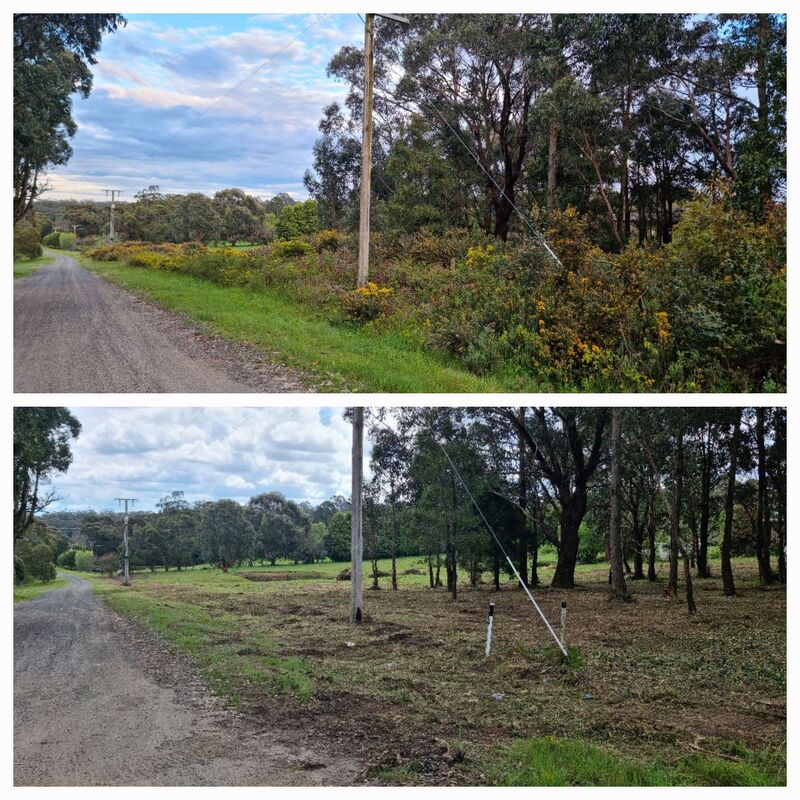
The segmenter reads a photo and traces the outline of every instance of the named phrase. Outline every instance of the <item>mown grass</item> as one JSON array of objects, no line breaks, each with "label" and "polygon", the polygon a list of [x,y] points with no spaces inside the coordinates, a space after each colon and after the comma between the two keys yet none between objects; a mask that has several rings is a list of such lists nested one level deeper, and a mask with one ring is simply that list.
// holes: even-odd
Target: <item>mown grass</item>
[{"label": "mown grass", "polygon": [[45,593],[62,587],[70,583],[67,578],[57,578],[53,581],[49,582],[35,582],[14,586],[14,603],[25,601],[35,598]]},{"label": "mown grass", "polygon": [[[482,377],[470,373],[443,354],[422,351],[419,345],[397,333],[361,330],[329,322],[277,290],[267,289],[257,291],[239,287],[224,287],[193,277],[129,266],[119,262],[99,262],[80,256],[83,266],[128,289],[151,299],[168,309],[181,312],[213,329],[229,339],[251,343],[266,350],[279,362],[310,374],[315,387],[330,391],[411,392],[485,392],[521,390],[520,386],[497,377]],[[523,388],[533,392],[537,387],[531,384]]]},{"label": "mown grass", "polygon": [[[523,592],[505,575],[500,593],[485,584],[471,587],[463,574],[457,602],[442,589],[432,590],[418,556],[399,559],[399,592],[390,591],[388,578],[379,578],[380,591],[371,591],[370,564],[365,564],[363,625],[348,623],[350,583],[335,580],[342,563],[240,567],[226,573],[204,566],[178,572],[136,572],[130,589],[111,579],[92,577],[97,590],[114,608],[160,633],[176,650],[197,662],[215,691],[268,725],[292,723],[360,750],[370,766],[370,779],[379,783],[717,785],[776,785],[785,777],[786,597],[782,587],[759,588],[755,559],[735,559],[736,598],[724,598],[719,578],[695,582],[698,613],[689,618],[684,605],[663,596],[664,582],[631,581],[632,603],[609,602],[606,563],[580,566],[574,591],[546,590],[554,565],[546,554],[536,595],[547,617],[557,625],[561,599],[569,599],[567,635],[571,658],[564,664]],[[484,657],[487,603],[496,603],[494,645],[490,659]],[[306,578],[258,582],[245,579],[243,571],[307,574]],[[378,569],[388,571],[389,561],[381,559]],[[421,569],[423,574],[401,574],[408,569]]]},{"label": "mown grass", "polygon": [[617,755],[609,749],[578,740],[542,737],[518,742],[499,750],[491,768],[492,777],[498,784],[509,786],[769,786],[785,785],[786,780],[785,754],[776,748],[757,752],[733,743],[727,746],[733,753],[724,758],[695,755],[685,757],[672,764],[656,761],[637,761]]},{"label": "mown grass", "polygon": [[39,268],[48,264],[54,260],[54,256],[47,254],[35,259],[20,259],[14,261],[13,278],[17,279],[25,277]]}]

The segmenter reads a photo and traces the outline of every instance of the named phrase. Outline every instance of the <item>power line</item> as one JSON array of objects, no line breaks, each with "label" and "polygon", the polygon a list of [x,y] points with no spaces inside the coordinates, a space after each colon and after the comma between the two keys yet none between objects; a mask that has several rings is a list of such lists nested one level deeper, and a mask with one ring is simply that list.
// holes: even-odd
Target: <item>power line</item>
[{"label": "power line", "polygon": [[[524,215],[507,195],[503,189],[481,162],[478,157],[432,101],[428,98],[426,101],[420,100],[420,104],[426,105],[438,115],[482,171],[529,229],[534,237],[561,269],[565,269],[563,264],[547,242],[543,234],[536,230],[531,221]],[[426,117],[409,109],[398,101],[393,92],[391,100],[384,96],[383,100],[390,102],[394,101],[394,104],[411,114],[427,121]],[[404,75],[414,82],[423,92],[428,91],[416,77],[405,71]],[[359,18],[364,21],[362,15],[358,14]]]},{"label": "power line", "polygon": [[[568,651],[547,619],[544,613],[532,594],[513,562],[508,555],[499,538],[493,529],[460,473],[451,458],[443,444],[433,437],[433,439],[442,451],[449,464],[455,476],[459,481],[496,543],[500,551],[508,563],[519,583],[525,592],[561,651],[565,657],[569,657]],[[400,434],[390,428],[380,417],[373,417],[398,439]]]}]

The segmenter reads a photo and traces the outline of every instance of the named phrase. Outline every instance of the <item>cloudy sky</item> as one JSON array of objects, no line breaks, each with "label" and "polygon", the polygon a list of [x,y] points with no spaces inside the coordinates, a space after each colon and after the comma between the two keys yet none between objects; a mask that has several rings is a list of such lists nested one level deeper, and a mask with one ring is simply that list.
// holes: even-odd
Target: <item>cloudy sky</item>
[{"label": "cloudy sky", "polygon": [[68,472],[54,479],[53,486],[61,499],[51,510],[114,509],[114,497],[137,497],[137,508],[152,509],[158,499],[174,490],[183,490],[188,501],[229,498],[244,502],[257,493],[277,490],[292,499],[316,504],[336,494],[350,497],[350,471],[351,425],[343,419],[344,408],[293,408],[70,408],[82,424],[82,432],[72,446],[74,461]]},{"label": "cloudy sky", "polygon": [[130,199],[139,190],[154,183],[167,193],[198,191],[208,193],[234,186],[265,198],[284,191],[299,199],[307,196],[301,180],[306,169],[312,166],[312,150],[323,108],[331,102],[344,100],[347,86],[325,76],[326,64],[342,45],[363,45],[363,24],[356,14],[315,13],[298,15],[198,14],[126,14],[127,26],[105,37],[94,69],[94,89],[87,100],[75,95],[72,108],[80,130],[71,142],[75,153],[67,165],[50,171],[51,198],[104,199],[103,188],[123,189],[122,199]]}]

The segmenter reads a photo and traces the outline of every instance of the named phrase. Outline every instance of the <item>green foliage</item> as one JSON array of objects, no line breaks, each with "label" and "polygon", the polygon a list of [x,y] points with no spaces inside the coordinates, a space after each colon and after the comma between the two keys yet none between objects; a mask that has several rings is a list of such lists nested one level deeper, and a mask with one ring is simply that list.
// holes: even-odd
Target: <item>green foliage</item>
[{"label": "green foliage", "polygon": [[75,553],[75,569],[85,572],[93,572],[96,568],[96,560],[92,550],[77,550]]},{"label": "green foliage", "polygon": [[56,570],[53,549],[45,543],[33,544],[26,540],[19,540],[15,547],[15,555],[19,557],[24,564],[25,579],[44,582],[49,582],[56,579]]},{"label": "green foliage", "polygon": [[291,240],[304,236],[309,236],[315,234],[319,231],[319,220],[317,203],[314,199],[303,202],[284,206],[278,215],[276,222],[276,233],[279,239]]},{"label": "green foliage", "polygon": [[48,247],[55,248],[59,248],[60,246],[61,239],[60,239],[62,232],[54,230],[46,235],[42,238],[42,244]]},{"label": "green foliage", "polygon": [[252,553],[255,530],[244,514],[242,506],[231,500],[221,500],[214,503],[209,503],[202,507],[199,525],[200,538],[204,554],[208,561],[225,570],[240,562]]},{"label": "green foliage", "polygon": [[76,249],[76,235],[71,232],[61,232],[59,235],[59,248],[63,250],[72,250]]},{"label": "green foliage", "polygon": [[14,554],[14,586],[24,583],[26,577],[26,573],[24,561],[18,556]]},{"label": "green foliage", "polygon": [[342,311],[348,319],[358,322],[367,322],[378,318],[386,314],[389,310],[389,299],[392,293],[392,289],[388,287],[381,287],[370,281],[367,285],[342,295],[341,303]]},{"label": "green foliage", "polygon": [[31,202],[43,191],[39,182],[48,166],[66,164],[73,153],[68,140],[77,132],[77,126],[71,115],[72,107],[71,95],[76,92],[87,98],[92,88],[92,76],[89,66],[94,64],[103,34],[115,31],[126,20],[119,14],[49,14],[21,13],[14,15],[13,85],[14,93],[14,222],[20,220],[30,208]]},{"label": "green foliage", "polygon": [[18,222],[14,227],[13,245],[14,253],[14,259],[34,259],[40,257],[43,251],[39,239],[38,231],[31,225],[26,222]]},{"label": "green foliage", "polygon": [[578,551],[578,563],[585,564],[595,564],[602,556],[605,545],[606,533],[586,524],[581,526],[580,535],[580,543]]},{"label": "green foliage", "polygon": [[57,561],[58,566],[67,569],[76,569],[76,550],[72,549],[69,549],[59,555]]},{"label": "green foliage", "polygon": [[326,553],[333,561],[338,562],[350,561],[351,553],[351,515],[349,511],[335,513],[330,520],[325,534],[324,543]]},{"label": "green foliage", "polygon": [[291,257],[302,256],[312,252],[314,248],[310,244],[299,239],[289,239],[276,242],[272,249],[272,253],[277,257]]}]

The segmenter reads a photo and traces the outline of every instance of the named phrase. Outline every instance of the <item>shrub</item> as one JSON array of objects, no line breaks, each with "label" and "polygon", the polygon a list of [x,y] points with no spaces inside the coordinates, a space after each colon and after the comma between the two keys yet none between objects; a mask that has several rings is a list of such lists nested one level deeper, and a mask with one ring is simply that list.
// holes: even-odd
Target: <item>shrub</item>
[{"label": "shrub", "polygon": [[375,283],[369,282],[366,287],[361,287],[351,292],[343,294],[341,302],[342,309],[347,317],[358,322],[365,322],[376,319],[387,312],[389,305],[388,298],[392,293],[392,289],[387,287],[380,287]]},{"label": "shrub", "polygon": [[43,237],[42,242],[45,246],[53,248],[58,248],[60,245],[60,238],[61,232],[57,231],[52,231]]},{"label": "shrub", "polygon": [[96,567],[95,558],[91,550],[79,550],[75,552],[75,569],[88,572],[95,571]]},{"label": "shrub", "polygon": [[24,562],[20,557],[15,555],[14,558],[14,584],[17,585],[24,583],[26,576],[26,572]]},{"label": "shrub", "polygon": [[68,569],[76,569],[76,552],[73,548],[61,553],[57,560],[58,566]]},{"label": "shrub", "polygon": [[329,251],[337,251],[341,244],[339,232],[335,230],[328,229],[320,232],[314,238],[314,246],[318,252]]},{"label": "shrub", "polygon": [[297,239],[292,239],[284,241],[279,241],[274,244],[272,248],[272,253],[278,257],[292,257],[305,255],[312,252],[312,246],[304,241]]},{"label": "shrub", "polygon": [[315,234],[319,229],[319,221],[317,203],[314,199],[303,202],[285,206],[280,212],[275,223],[275,231],[279,239],[295,239],[302,236]]},{"label": "shrub", "polygon": [[120,569],[120,557],[115,553],[107,553],[97,558],[97,565],[101,573],[110,577],[116,574]]},{"label": "shrub", "polygon": [[37,230],[32,226],[26,223],[22,222],[14,226],[14,239],[13,243],[15,260],[23,258],[28,259],[34,259],[40,257],[43,251],[39,238]]},{"label": "shrub", "polygon": [[56,569],[53,559],[53,550],[47,545],[43,543],[32,546],[30,550],[25,564],[27,576],[32,579],[47,582],[53,581],[56,577]]},{"label": "shrub", "polygon": [[71,232],[61,232],[59,235],[59,248],[65,250],[72,250],[76,249],[76,235]]}]

